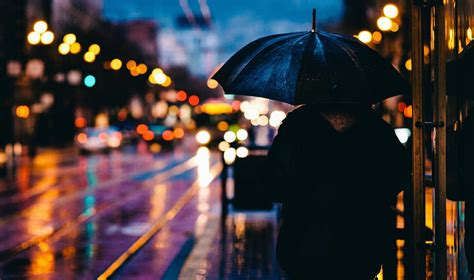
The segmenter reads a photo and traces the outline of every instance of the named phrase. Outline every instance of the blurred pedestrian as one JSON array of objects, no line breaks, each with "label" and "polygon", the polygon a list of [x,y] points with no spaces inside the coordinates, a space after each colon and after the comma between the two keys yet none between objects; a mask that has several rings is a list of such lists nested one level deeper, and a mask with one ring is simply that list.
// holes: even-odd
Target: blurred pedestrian
[{"label": "blurred pedestrian", "polygon": [[[392,210],[398,193],[408,184],[410,176],[409,152],[399,142],[392,128],[385,122],[368,106],[353,104],[334,104],[332,105],[305,105],[288,114],[280,128],[267,158],[263,179],[268,193],[276,201],[282,203],[282,223],[277,246],[277,254],[280,265],[291,279],[373,279],[379,272],[383,262],[391,257],[395,259],[395,228],[394,224],[395,214]],[[390,279],[395,275],[384,275],[384,279]]]}]

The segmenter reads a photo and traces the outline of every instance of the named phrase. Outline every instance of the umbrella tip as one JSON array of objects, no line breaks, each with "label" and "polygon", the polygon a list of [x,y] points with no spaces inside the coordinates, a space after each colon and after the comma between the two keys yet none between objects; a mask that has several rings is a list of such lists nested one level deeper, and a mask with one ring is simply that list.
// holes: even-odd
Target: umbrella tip
[{"label": "umbrella tip", "polygon": [[312,33],[316,32],[316,8],[313,8],[312,11],[312,27],[311,31]]}]

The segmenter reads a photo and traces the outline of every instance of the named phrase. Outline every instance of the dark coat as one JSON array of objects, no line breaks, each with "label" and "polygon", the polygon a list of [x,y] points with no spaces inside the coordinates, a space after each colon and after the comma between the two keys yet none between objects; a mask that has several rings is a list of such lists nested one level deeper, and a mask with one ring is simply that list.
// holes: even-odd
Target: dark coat
[{"label": "dark coat", "polygon": [[289,114],[281,126],[266,160],[264,180],[267,191],[274,200],[283,204],[282,223],[277,246],[277,253],[280,264],[287,273],[295,278],[314,279],[370,279],[378,273],[385,253],[392,244],[394,228],[394,215],[391,209],[399,192],[408,184],[410,176],[410,166],[409,153],[398,140],[392,128],[371,110],[359,112],[359,120],[355,125],[341,133],[333,129],[314,106],[303,106]]}]

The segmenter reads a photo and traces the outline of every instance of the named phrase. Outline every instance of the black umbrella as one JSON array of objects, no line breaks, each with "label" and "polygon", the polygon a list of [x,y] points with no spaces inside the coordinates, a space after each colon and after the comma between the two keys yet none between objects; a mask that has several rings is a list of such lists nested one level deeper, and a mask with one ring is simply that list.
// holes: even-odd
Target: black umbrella
[{"label": "black umbrella", "polygon": [[313,10],[313,28],[311,32],[302,32],[274,35],[261,38],[247,45],[231,57],[213,77],[223,88],[226,94],[234,94],[263,97],[292,104],[343,103],[375,103],[392,96],[409,93],[410,89],[407,83],[389,62],[383,59],[378,53],[354,38],[320,31],[316,31],[315,14]]},{"label": "black umbrella", "polygon": [[474,89],[472,85],[472,79],[474,76],[474,41],[472,41],[463,51],[456,60],[455,60],[447,64],[447,94],[455,96],[463,96],[470,99],[474,99]]}]

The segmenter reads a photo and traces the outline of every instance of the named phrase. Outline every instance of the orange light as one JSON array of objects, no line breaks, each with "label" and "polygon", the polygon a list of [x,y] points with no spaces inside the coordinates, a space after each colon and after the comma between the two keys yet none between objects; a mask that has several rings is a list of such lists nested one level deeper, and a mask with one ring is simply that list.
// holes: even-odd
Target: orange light
[{"label": "orange light", "polygon": [[168,130],[164,131],[162,135],[162,139],[166,141],[172,141],[174,139],[174,135],[172,131]]},{"label": "orange light", "polygon": [[86,143],[88,138],[86,134],[84,133],[80,133],[77,135],[77,139],[78,143],[83,144],[85,144]]},{"label": "orange light", "polygon": [[174,129],[173,133],[175,138],[178,139],[182,139],[184,137],[184,133],[185,134],[183,129],[181,128],[177,128],[175,129]]},{"label": "orange light", "polygon": [[146,65],[144,64],[140,64],[136,67],[137,69],[138,74],[144,74],[146,73],[148,69]]},{"label": "orange light", "polygon": [[181,102],[182,102],[186,101],[187,95],[185,91],[178,91],[177,94],[177,100]]},{"label": "orange light", "polygon": [[155,135],[153,131],[148,131],[150,130],[146,131],[143,135],[143,139],[146,141],[150,141],[154,139],[155,137]]},{"label": "orange light", "polygon": [[29,117],[30,113],[29,107],[25,105],[21,105],[16,108],[16,114],[18,118],[20,118],[25,119]]},{"label": "orange light", "polygon": [[136,62],[134,60],[130,60],[126,63],[126,67],[128,70],[132,70],[132,69],[136,68]]},{"label": "orange light", "polygon": [[103,132],[101,132],[98,136],[98,138],[102,141],[106,141],[108,137],[107,133]]},{"label": "orange light", "polygon": [[87,124],[87,120],[83,117],[79,117],[75,119],[75,127],[78,128],[84,128]]},{"label": "orange light", "polygon": [[412,118],[413,116],[413,108],[411,104],[410,106],[406,107],[404,111],[404,116],[407,118]]},{"label": "orange light", "polygon": [[189,104],[193,106],[194,106],[198,105],[200,100],[199,101],[199,97],[195,95],[193,95],[189,97]]},{"label": "orange light", "polygon": [[217,125],[217,127],[219,131],[223,131],[223,132],[228,130],[229,126],[229,124],[225,121],[220,121]]},{"label": "orange light", "polygon": [[405,110],[407,106],[404,102],[399,102],[397,106],[397,108],[400,113],[404,113]]},{"label": "orange light", "polygon": [[136,129],[137,133],[142,135],[146,133],[148,130],[148,129],[147,125],[143,124],[139,124]]}]

